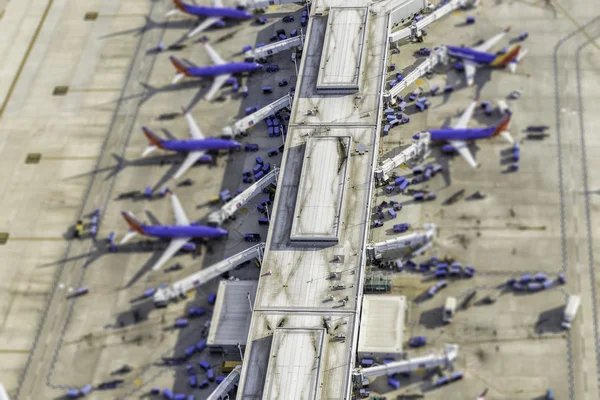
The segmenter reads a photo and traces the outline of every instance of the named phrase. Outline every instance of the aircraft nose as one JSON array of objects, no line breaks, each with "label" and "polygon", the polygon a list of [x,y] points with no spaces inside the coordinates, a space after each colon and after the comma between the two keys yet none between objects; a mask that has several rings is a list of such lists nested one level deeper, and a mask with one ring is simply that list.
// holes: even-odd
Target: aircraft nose
[{"label": "aircraft nose", "polygon": [[219,228],[219,233],[223,236],[224,236],[228,235],[228,231],[222,228]]}]

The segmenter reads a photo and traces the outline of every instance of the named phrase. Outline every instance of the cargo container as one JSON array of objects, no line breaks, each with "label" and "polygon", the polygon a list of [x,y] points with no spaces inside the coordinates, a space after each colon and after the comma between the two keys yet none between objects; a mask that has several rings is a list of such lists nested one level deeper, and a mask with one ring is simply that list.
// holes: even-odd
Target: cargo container
[{"label": "cargo container", "polygon": [[188,326],[189,325],[189,321],[186,319],[177,319],[175,322],[175,327],[178,328],[183,328]]},{"label": "cargo container", "polygon": [[263,94],[271,94],[273,91],[272,87],[270,86],[264,86],[262,89]]},{"label": "cargo container", "polygon": [[543,286],[539,283],[535,282],[531,282],[527,284],[527,286],[528,290],[533,292],[534,291],[538,291],[543,289]]},{"label": "cargo container", "polygon": [[394,263],[398,272],[401,272],[403,270],[404,266],[401,260],[395,260]]},{"label": "cargo container", "polygon": [[172,400],[174,399],[174,395],[171,390],[165,388],[163,391],[163,397],[166,399]]},{"label": "cargo container", "polygon": [[216,376],[215,381],[218,385],[219,384],[224,381],[225,377],[226,376],[218,375],[220,376]]},{"label": "cargo container", "polygon": [[408,180],[406,180],[398,187],[400,192],[402,192],[406,189],[409,184]]},{"label": "cargo container", "polygon": [[453,91],[454,89],[453,85],[446,85],[444,88],[444,93],[448,93]]},{"label": "cargo container", "polygon": [[210,305],[214,305],[216,300],[216,293],[212,292],[214,293],[210,293],[208,297],[208,304]]},{"label": "cargo container", "polygon": [[420,201],[424,199],[424,194],[421,192],[417,193],[416,192],[413,196],[413,199],[416,201]]},{"label": "cargo container", "polygon": [[207,341],[203,339],[204,340],[202,340],[196,344],[196,351],[199,352],[203,351],[206,347],[207,345]]},{"label": "cargo container", "polygon": [[196,349],[195,346],[189,346],[185,351],[186,358],[191,356],[195,353]]},{"label": "cargo container", "polygon": [[361,366],[364,367],[369,367],[373,365],[375,360],[367,358],[363,358],[361,361]]},{"label": "cargo container", "polygon": [[268,163],[264,165],[263,164],[262,171],[264,173],[270,172],[269,171],[271,167],[271,164],[270,163]]},{"label": "cargo container", "polygon": [[206,311],[204,308],[200,307],[195,307],[197,308],[190,308],[188,311],[188,316],[191,317],[198,317],[203,315],[207,312]]},{"label": "cargo container", "polygon": [[534,280],[538,282],[543,282],[547,279],[547,275],[543,273],[538,273],[534,276]]},{"label": "cargo container", "polygon": [[267,154],[269,155],[267,156],[276,156],[278,154],[278,150],[275,148],[271,148],[272,149],[269,149]]},{"label": "cargo container", "polygon": [[196,388],[198,384],[196,375],[190,375],[189,378],[189,384],[190,386]]},{"label": "cargo container", "polygon": [[387,209],[388,213],[391,218],[396,218],[397,214],[396,213],[393,209]]},{"label": "cargo container", "polygon": [[418,91],[413,91],[413,92],[409,94],[408,99],[409,101],[413,101],[417,98],[419,94]]},{"label": "cargo container", "polygon": [[243,86],[242,89],[242,95],[243,97],[247,97],[248,95],[248,88],[247,86]]},{"label": "cargo container", "polygon": [[212,369],[208,369],[207,372],[207,377],[209,381],[214,381],[215,375],[213,370]]},{"label": "cargo container", "polygon": [[153,395],[159,395],[160,393],[160,388],[155,387],[151,389],[150,392]]},{"label": "cargo container", "polygon": [[179,393],[174,395],[174,400],[186,400],[187,396],[187,395],[183,393]]},{"label": "cargo container", "polygon": [[260,241],[260,234],[256,233],[246,233],[244,236],[244,240],[248,242],[256,242]]},{"label": "cargo container", "polygon": [[92,392],[93,388],[91,384],[88,384],[81,388],[81,394],[84,396]]},{"label": "cargo container", "polygon": [[398,107],[398,111],[404,112],[405,108],[406,110],[407,104],[405,101],[403,101],[399,103]]},{"label": "cargo container", "polygon": [[232,91],[235,93],[239,92],[239,84],[237,81],[233,84],[232,89]]},{"label": "cargo container", "polygon": [[416,102],[415,105],[416,106],[418,111],[423,112],[425,109],[426,108],[424,104],[419,102]]},{"label": "cargo container", "polygon": [[400,388],[400,382],[392,377],[388,377],[388,385],[390,386],[396,390]]},{"label": "cargo container", "polygon": [[435,86],[429,89],[431,90],[429,91],[431,96],[435,96],[439,90],[441,86],[437,85]]},{"label": "cargo container", "polygon": [[462,271],[462,267],[459,266],[457,267],[453,265],[453,266],[450,267],[449,271],[449,275],[454,277],[458,277],[460,276]]},{"label": "cargo container", "polygon": [[207,361],[203,360],[202,360],[198,362],[199,366],[205,370],[206,370],[210,369],[210,365]]},{"label": "cargo container", "polygon": [[435,386],[438,387],[445,385],[449,383],[449,378],[444,376],[438,378],[436,382],[435,381]]},{"label": "cargo container", "polygon": [[416,348],[424,346],[426,343],[426,337],[424,336],[417,336],[415,337],[410,337],[408,341],[409,347]]},{"label": "cargo container", "polygon": [[471,16],[468,16],[466,19],[466,24],[471,24],[475,23],[475,17]]},{"label": "cargo container", "polygon": [[379,219],[383,220],[385,217],[385,213],[384,215],[383,211],[379,210],[378,212],[377,210],[377,215]]},{"label": "cargo container", "polygon": [[389,121],[389,123],[390,127],[394,127],[400,124],[401,121],[396,118],[392,119],[394,120]]},{"label": "cargo container", "polygon": [[383,136],[387,136],[389,133],[389,131],[391,127],[391,125],[387,124],[386,124],[383,129]]},{"label": "cargo container", "polygon": [[533,280],[531,274],[525,274],[520,277],[519,282],[523,284],[527,284]]},{"label": "cargo container", "polygon": [[444,269],[440,270],[436,270],[435,274],[435,278],[439,279],[444,278],[446,278],[448,275],[448,271]]},{"label": "cargo container", "polygon": [[245,151],[249,151],[254,152],[259,150],[259,148],[258,144],[245,144]]},{"label": "cargo container", "polygon": [[200,388],[202,389],[208,387],[209,385],[209,381],[206,379],[204,379],[204,380],[200,382],[199,387]]},{"label": "cargo container", "polygon": [[552,287],[554,283],[555,282],[551,279],[546,279],[542,284],[543,289],[548,289]]},{"label": "cargo container", "polygon": [[258,224],[261,225],[269,225],[269,219],[264,217],[262,217],[258,219]]},{"label": "cargo container", "polygon": [[566,280],[563,273],[559,273],[557,277],[557,280],[562,284],[566,284]]},{"label": "cargo container", "polygon": [[474,267],[470,266],[471,265],[466,265],[464,270],[463,271],[464,275],[468,278],[472,278],[475,272],[475,271]]},{"label": "cargo container", "polygon": [[389,89],[393,88],[398,82],[396,81],[398,80],[392,80],[389,84]]}]

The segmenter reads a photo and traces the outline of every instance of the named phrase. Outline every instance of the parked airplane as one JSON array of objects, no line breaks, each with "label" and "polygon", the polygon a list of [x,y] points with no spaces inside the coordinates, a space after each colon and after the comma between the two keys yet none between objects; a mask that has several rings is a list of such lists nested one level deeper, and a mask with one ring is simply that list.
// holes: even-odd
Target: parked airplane
[{"label": "parked airplane", "polygon": [[157,148],[178,152],[187,152],[188,154],[180,167],[172,177],[175,180],[179,178],[203,156],[207,150],[233,150],[241,148],[241,144],[237,141],[210,137],[205,138],[200,129],[191,115],[184,107],[183,112],[186,118],[190,135],[193,139],[179,140],[164,140],[160,138],[148,128],[144,126],[142,129],[149,142],[149,147],[143,152],[142,156],[146,156],[152,152]]},{"label": "parked airplane", "polygon": [[157,270],[171,258],[190,241],[195,238],[216,238],[223,237],[228,235],[228,231],[224,229],[194,224],[190,223],[183,209],[181,204],[175,194],[169,192],[174,213],[176,225],[147,225],[142,223],[130,212],[123,211],[122,214],[124,218],[131,230],[121,239],[121,244],[125,243],[138,234],[165,239],[170,239],[170,243],[165,251],[158,261],[152,267],[153,272]]},{"label": "parked airplane", "polygon": [[488,53],[487,51],[503,38],[510,31],[510,27],[479,45],[471,48],[465,47],[447,46],[448,55],[457,59],[461,60],[463,65],[467,83],[470,87],[474,82],[474,78],[477,68],[483,65],[491,67],[504,67],[508,66],[512,73],[516,72],[517,63],[525,56],[528,51],[527,49],[521,49],[520,45],[511,46],[504,54],[498,54]]},{"label": "parked airplane", "polygon": [[247,11],[223,6],[222,0],[213,0],[213,6],[211,7],[194,5],[185,3],[181,0],[173,0],[175,8],[168,12],[165,16],[169,17],[179,12],[198,17],[205,17],[204,21],[201,23],[189,33],[186,36],[190,38],[223,20],[225,18],[243,20],[252,19],[253,15]]},{"label": "parked airplane", "polygon": [[[480,128],[467,128],[468,123],[478,103],[478,99],[475,99],[471,105],[465,110],[456,124],[452,127],[447,127],[439,129],[430,129],[423,134],[428,134],[431,141],[448,141],[453,148],[474,168],[478,166],[467,146],[467,141],[470,141],[489,138],[499,135],[503,136],[510,143],[514,142],[511,135],[507,130],[509,127],[512,115],[508,110],[499,123],[488,127]],[[412,137],[417,140],[422,134],[422,133],[417,133]]]},{"label": "parked airplane", "polygon": [[215,65],[199,67],[187,62],[190,65],[187,65],[182,61],[173,56],[169,57],[177,72],[172,81],[173,84],[178,82],[184,77],[213,77],[214,81],[209,91],[204,98],[210,101],[216,93],[233,74],[239,74],[247,72],[254,72],[262,69],[264,65],[253,62],[225,62],[209,44],[204,43],[205,48]]},{"label": "parked airplane", "polygon": [[476,400],[485,400],[487,395],[488,389],[485,389],[477,398]]}]

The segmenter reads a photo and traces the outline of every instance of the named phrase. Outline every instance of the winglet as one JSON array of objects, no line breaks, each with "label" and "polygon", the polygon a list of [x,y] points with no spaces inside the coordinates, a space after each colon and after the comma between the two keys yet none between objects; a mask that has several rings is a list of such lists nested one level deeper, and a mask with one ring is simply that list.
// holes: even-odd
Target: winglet
[{"label": "winglet", "polygon": [[506,33],[507,33],[511,30],[511,26],[509,26],[503,31]]},{"label": "winglet", "polygon": [[188,112],[187,108],[185,106],[181,106],[182,114],[185,116]]},{"label": "winglet", "polygon": [[132,213],[123,210],[122,215],[123,217],[129,226],[131,230],[136,232],[140,234],[145,234],[142,223],[135,218]]}]

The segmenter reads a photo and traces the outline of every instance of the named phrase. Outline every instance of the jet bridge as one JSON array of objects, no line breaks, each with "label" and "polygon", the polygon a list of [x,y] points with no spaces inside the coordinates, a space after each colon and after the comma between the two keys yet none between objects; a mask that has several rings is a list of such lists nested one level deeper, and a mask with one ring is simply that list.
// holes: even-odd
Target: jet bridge
[{"label": "jet bridge", "polygon": [[268,117],[268,116],[273,115],[280,110],[287,107],[291,109],[293,99],[291,95],[289,94],[262,108],[252,114],[241,119],[237,122],[230,126],[223,128],[222,133],[222,137],[232,138],[237,137],[253,127],[255,125]]},{"label": "jet bridge", "polygon": [[432,12],[421,20],[417,22],[413,22],[410,26],[389,34],[389,42],[394,43],[406,38],[410,38],[412,39],[417,37],[421,34],[421,30],[433,22],[445,16],[449,13],[461,7],[466,7],[477,4],[477,0],[451,0],[446,4]]},{"label": "jet bridge", "polygon": [[238,6],[241,6],[247,9],[258,8],[265,8],[271,6],[277,6],[287,4],[302,2],[302,0],[238,0],[237,3]]},{"label": "jet bridge", "polygon": [[180,297],[185,297],[188,292],[197,288],[209,281],[245,262],[255,258],[262,260],[265,244],[260,243],[241,252],[176,282],[169,286],[159,287],[154,294],[153,299],[155,306],[160,307],[167,306],[169,302]]},{"label": "jet bridge", "polygon": [[302,46],[303,44],[304,38],[302,34],[300,35],[260,47],[246,51],[244,54],[244,58],[253,60],[265,58],[274,55],[280,52],[292,49],[295,47]]},{"label": "jet bridge", "polygon": [[423,225],[423,232],[419,232],[403,235],[378,243],[367,245],[366,249],[367,255],[371,261],[381,259],[386,252],[406,249],[410,249],[417,252],[422,252],[430,247],[436,231],[436,224],[428,223]]},{"label": "jet bridge", "polygon": [[229,218],[239,209],[245,205],[253,198],[264,191],[262,190],[272,183],[276,183],[279,170],[278,168],[274,167],[269,173],[249,187],[243,192],[224,205],[221,209],[209,214],[207,221],[209,225],[216,226],[221,226],[225,220]]},{"label": "jet bridge", "polygon": [[389,158],[383,161],[379,167],[375,171],[375,177],[379,184],[386,182],[390,179],[388,175],[394,168],[406,163],[413,158],[425,159],[429,155],[430,151],[429,144],[430,146],[430,140],[429,136],[420,137],[416,142],[412,144],[397,155],[392,158]]},{"label": "jet bridge", "polygon": [[229,374],[218,386],[207,398],[207,400],[220,400],[224,398],[234,387],[239,381],[242,366],[238,364]]},{"label": "jet bridge", "polygon": [[405,360],[392,362],[382,365],[375,366],[367,368],[357,368],[353,373],[353,380],[356,386],[361,386],[365,378],[381,376],[386,374],[391,375],[398,373],[403,373],[424,370],[429,370],[439,368],[447,368],[453,365],[458,355],[458,350],[459,346],[454,344],[445,344],[445,354],[436,355],[432,355]]},{"label": "jet bridge", "polygon": [[435,48],[433,54],[429,57],[414,70],[410,73],[401,81],[388,91],[384,92],[384,101],[394,105],[395,99],[401,92],[403,90],[413,83],[422,76],[433,69],[438,63],[447,63],[448,59],[447,50],[443,45],[439,47]]}]

